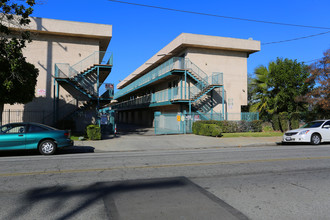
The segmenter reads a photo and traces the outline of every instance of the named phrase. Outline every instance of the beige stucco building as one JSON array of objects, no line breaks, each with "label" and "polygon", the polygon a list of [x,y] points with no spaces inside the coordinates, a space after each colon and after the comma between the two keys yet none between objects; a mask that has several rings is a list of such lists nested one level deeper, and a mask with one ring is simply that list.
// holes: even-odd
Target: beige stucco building
[{"label": "beige stucco building", "polygon": [[260,50],[260,41],[202,35],[182,33],[176,38],[118,84],[117,88],[120,89],[115,95],[116,101],[111,108],[118,110],[117,118],[119,122],[141,124],[150,126],[155,125],[153,121],[155,112],[166,113],[198,113],[202,119],[233,120],[241,120],[241,106],[247,105],[247,60],[250,54]]},{"label": "beige stucco building", "polygon": [[[83,74],[88,67],[97,64],[101,64],[102,59],[104,59],[105,52],[99,51],[106,51],[112,36],[112,25],[97,24],[49,19],[32,17],[31,22],[27,28],[32,34],[32,43],[29,43],[23,52],[28,62],[34,64],[39,71],[35,93],[35,98],[32,102],[25,104],[5,105],[5,110],[3,119],[5,124],[9,116],[12,121],[35,121],[48,124],[53,124],[56,116],[57,121],[78,110],[83,105],[91,101],[96,101],[97,97],[81,98],[85,95],[79,96],[79,93],[83,93],[83,90],[71,89],[69,84],[72,80],[71,87],[77,82],[73,80],[78,74]],[[95,80],[92,82],[94,87],[98,91],[97,87],[101,85],[109,74],[111,70],[112,62],[106,62],[101,65],[109,67],[106,72],[102,69],[95,70],[84,77],[89,77],[98,73],[100,81]],[[67,86],[58,79],[63,79],[67,78]],[[75,74],[71,74],[74,68]],[[68,72],[69,68],[71,72]]]}]

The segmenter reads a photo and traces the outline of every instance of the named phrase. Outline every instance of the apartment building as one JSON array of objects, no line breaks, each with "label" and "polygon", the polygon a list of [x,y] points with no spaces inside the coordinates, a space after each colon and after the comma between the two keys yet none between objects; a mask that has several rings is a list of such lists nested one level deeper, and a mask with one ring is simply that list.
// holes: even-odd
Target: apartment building
[{"label": "apartment building", "polygon": [[155,113],[160,114],[172,113],[175,114],[188,114],[197,113],[199,119],[210,120],[242,120],[241,106],[247,105],[247,60],[250,54],[260,51],[260,42],[250,39],[241,39],[182,33],[171,42],[154,55],[142,65],[129,75],[117,85],[118,91],[115,95],[112,107],[117,113],[117,123],[131,123],[149,126],[154,126]]},{"label": "apartment building", "polygon": [[80,123],[85,124],[91,123],[97,117],[95,109],[105,103],[109,103],[112,97],[109,90],[100,95],[99,90],[105,80],[110,73],[112,68],[112,54],[106,52],[112,36],[112,25],[98,24],[31,17],[31,22],[27,28],[32,34],[32,43],[29,43],[23,52],[28,61],[36,66],[39,70],[35,94],[35,98],[32,102],[25,104],[5,105],[3,116],[3,123],[18,121],[33,121],[53,125],[57,122],[74,117],[77,124],[77,128],[81,127]]}]

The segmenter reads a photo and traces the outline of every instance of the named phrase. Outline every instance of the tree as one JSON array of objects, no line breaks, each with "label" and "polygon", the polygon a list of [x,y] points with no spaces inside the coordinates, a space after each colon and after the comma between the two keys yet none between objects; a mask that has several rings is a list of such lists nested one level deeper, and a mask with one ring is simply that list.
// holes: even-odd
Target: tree
[{"label": "tree", "polygon": [[34,6],[35,2],[34,0],[27,0],[24,2],[20,1],[0,0],[0,122],[2,122],[2,113],[4,108],[4,104],[25,103],[30,102],[34,98],[35,88],[39,71],[32,64],[28,63],[22,53],[22,49],[25,48],[27,42],[31,41],[29,32],[23,28],[30,23],[29,17],[33,11],[32,6]]},{"label": "tree", "polygon": [[313,82],[307,80],[310,75],[308,66],[302,63],[299,63],[295,60],[277,58],[276,62],[269,62],[268,68],[264,66],[257,67],[255,71],[256,77],[253,81],[255,88],[252,92],[254,93],[253,104],[250,110],[256,110],[260,112],[261,117],[266,117],[267,114],[286,112],[291,113],[297,111],[305,110],[308,106],[303,102],[296,98],[305,95],[310,92],[314,85]]},{"label": "tree", "polygon": [[311,77],[307,80],[309,81],[316,84],[316,87],[305,96],[304,99],[316,109],[318,109],[324,113],[330,114],[330,49],[328,49],[328,50],[324,52],[324,57],[316,62],[310,65],[311,73]]},{"label": "tree", "polygon": [[255,74],[256,78],[251,79],[251,84],[252,91],[248,93],[251,93],[250,98],[251,105],[250,110],[254,112],[254,111],[258,111],[261,116],[264,116],[271,112],[272,112],[271,106],[272,104],[272,98],[270,97],[269,88],[269,73],[268,69],[264,66],[260,66],[255,69]]}]

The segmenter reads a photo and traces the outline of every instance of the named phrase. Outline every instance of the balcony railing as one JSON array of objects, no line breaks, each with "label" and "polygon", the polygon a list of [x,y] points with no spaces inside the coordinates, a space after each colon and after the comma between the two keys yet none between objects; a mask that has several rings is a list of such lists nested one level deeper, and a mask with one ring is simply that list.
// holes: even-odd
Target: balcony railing
[{"label": "balcony railing", "polygon": [[187,70],[192,72],[197,76],[198,80],[208,83],[207,82],[208,75],[204,72],[189,60],[190,59],[178,57],[173,57],[156,68],[139,78],[128,85],[116,93],[114,97],[116,99],[133,91],[143,87],[150,83],[156,79],[171,71],[176,69],[181,70]]},{"label": "balcony railing", "polygon": [[170,101],[181,98],[179,96],[179,91],[178,87],[174,87],[174,88],[167,89],[153,93],[149,94],[133,99],[132,100],[124,101],[113,106],[113,108],[119,109],[122,108],[135,108],[135,107],[148,105],[153,103],[157,103]]}]

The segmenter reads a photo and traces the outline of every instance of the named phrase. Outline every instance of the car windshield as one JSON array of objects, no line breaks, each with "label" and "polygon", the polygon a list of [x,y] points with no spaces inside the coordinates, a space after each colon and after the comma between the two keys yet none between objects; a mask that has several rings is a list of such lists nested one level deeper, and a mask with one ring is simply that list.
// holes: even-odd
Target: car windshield
[{"label": "car windshield", "polygon": [[319,127],[325,122],[323,121],[314,121],[312,122],[306,123],[305,125],[300,128],[314,128]]}]

